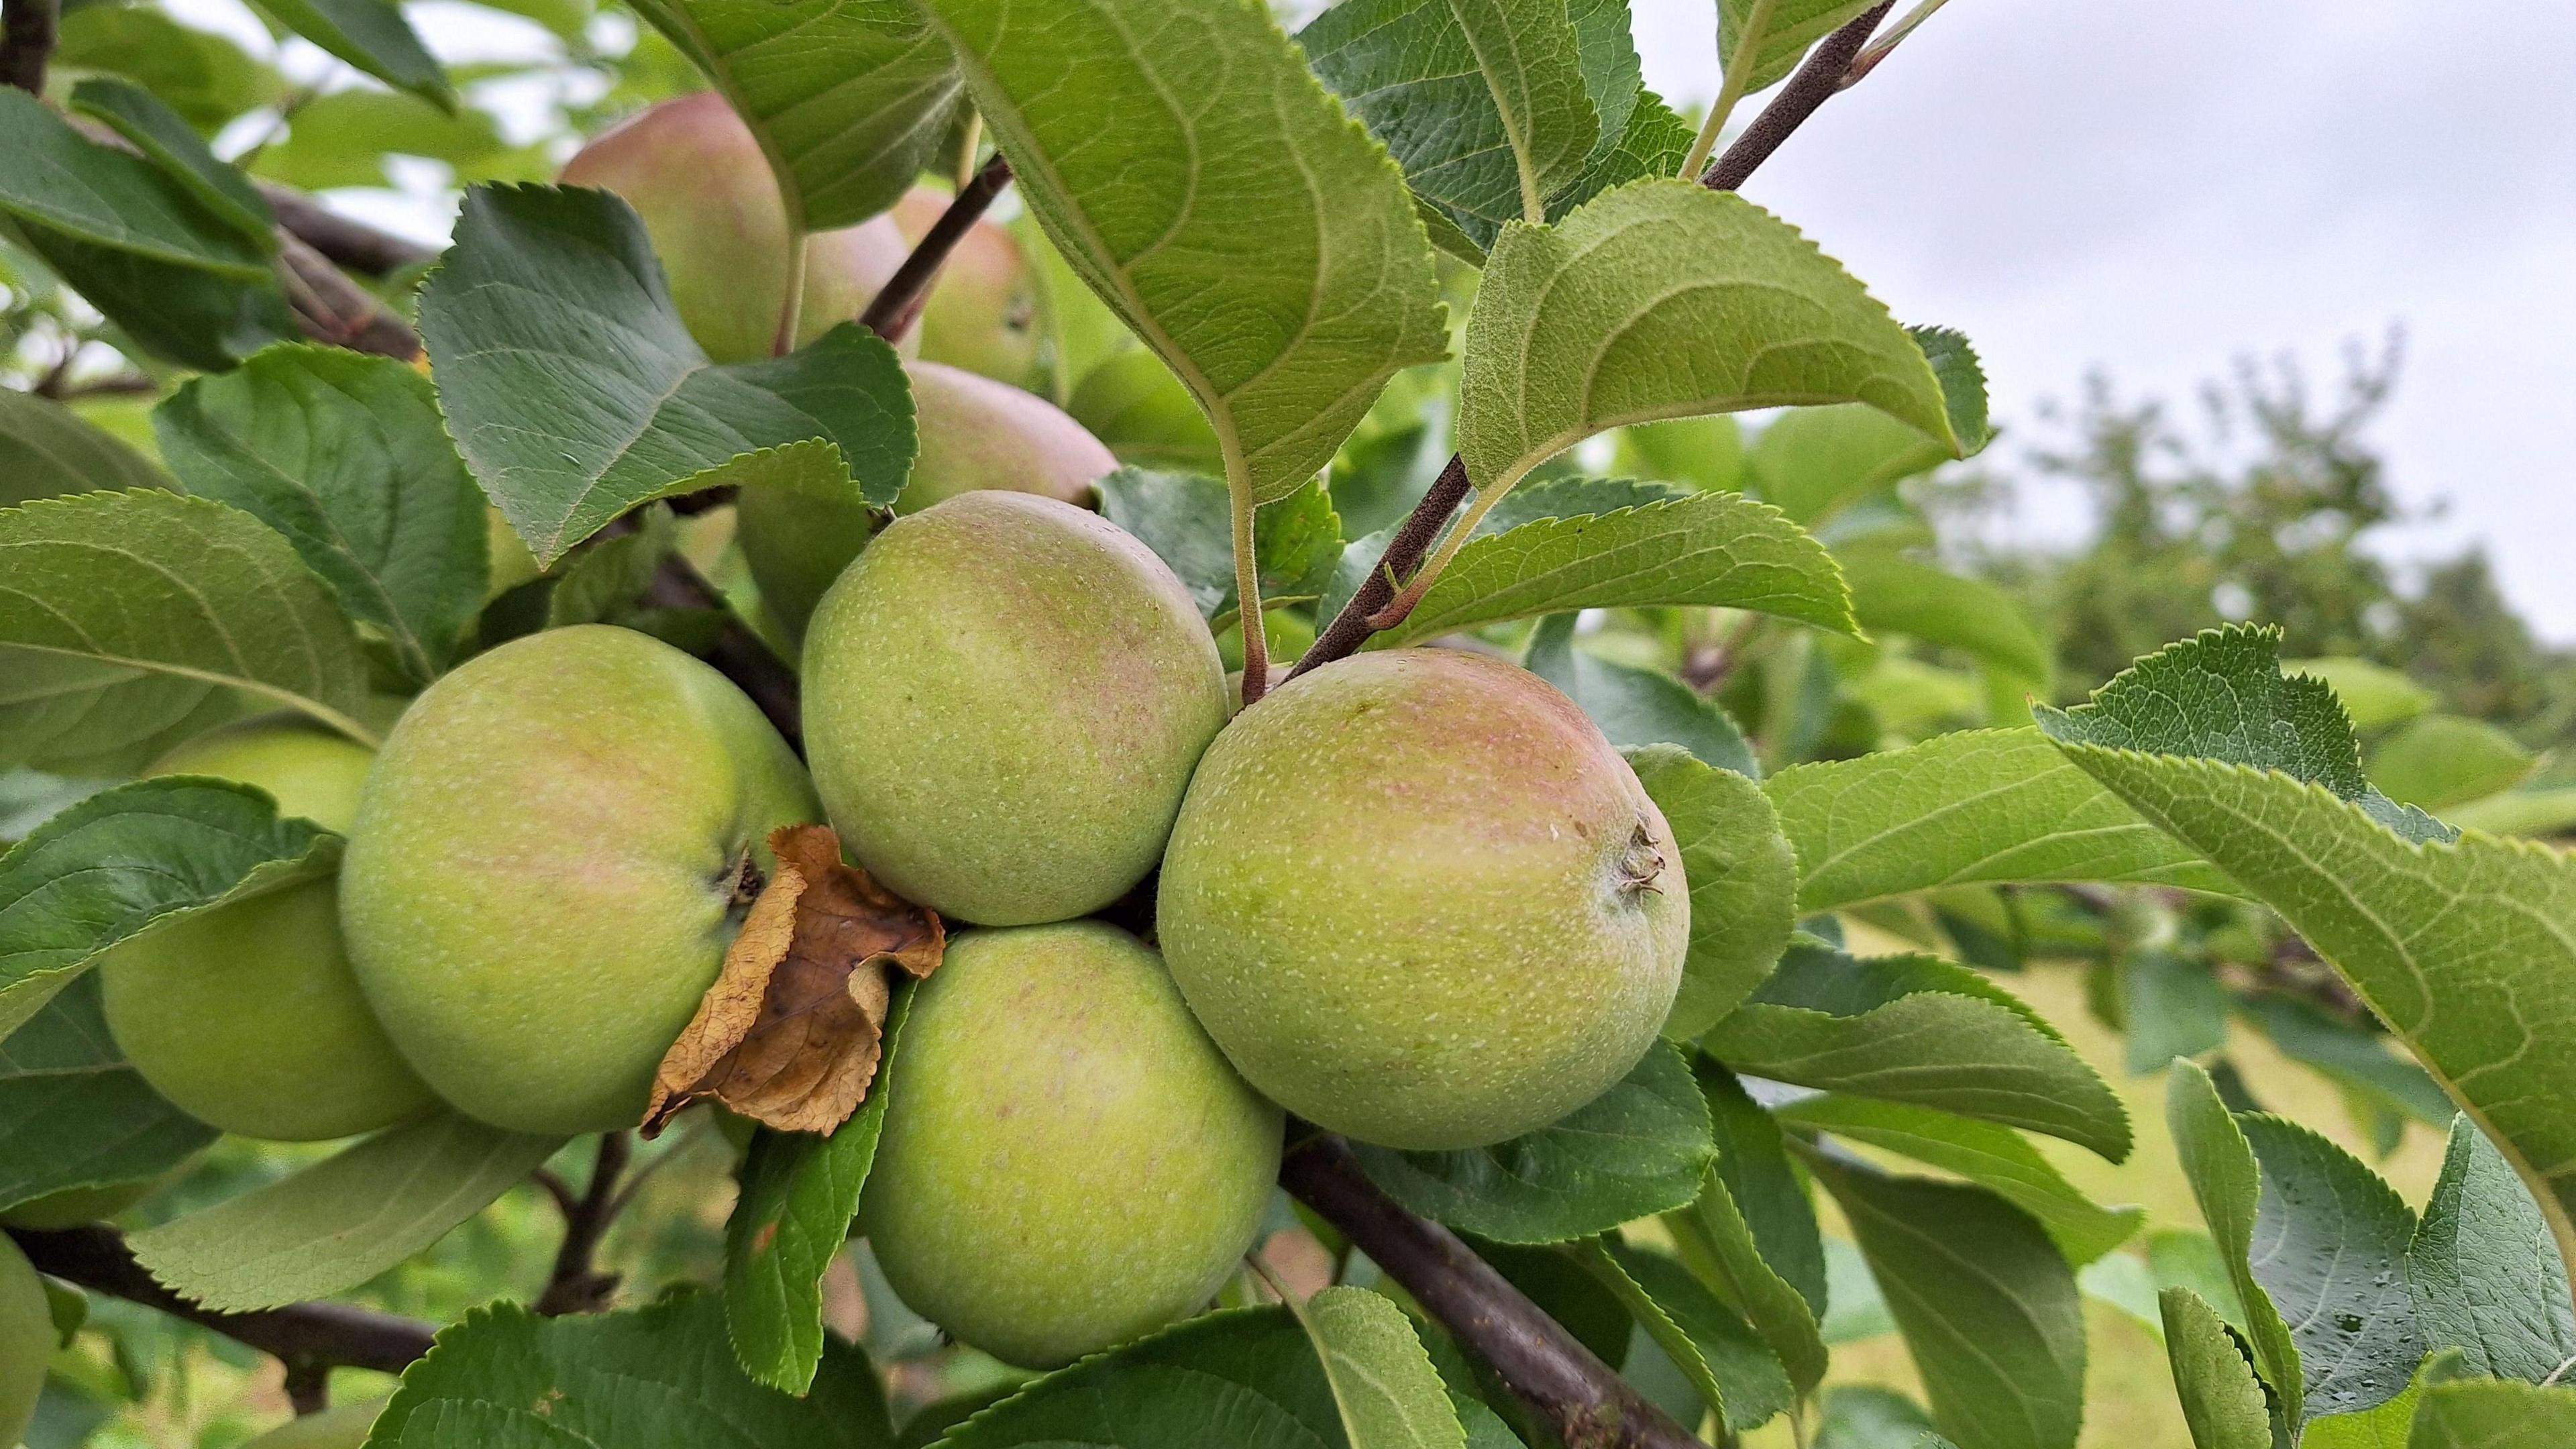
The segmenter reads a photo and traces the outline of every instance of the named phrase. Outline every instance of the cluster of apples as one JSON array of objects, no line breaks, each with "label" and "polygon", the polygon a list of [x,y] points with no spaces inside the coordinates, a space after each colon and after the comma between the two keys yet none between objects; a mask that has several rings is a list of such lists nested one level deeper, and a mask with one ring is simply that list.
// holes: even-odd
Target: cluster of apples
[{"label": "cluster of apples", "polygon": [[[772,862],[766,840],[779,826],[828,821],[852,862],[957,927],[876,1090],[891,1093],[859,1220],[897,1292],[960,1339],[1017,1364],[1048,1368],[1147,1331],[1203,1305],[1249,1246],[1273,1187],[1286,1112],[1357,1139],[1404,1149],[1470,1149],[1539,1128],[1615,1084],[1649,1048],[1677,992],[1688,933],[1688,891],[1669,825],[1598,729],[1554,688],[1506,662],[1434,648],[1366,653],[1285,683],[1238,713],[1213,636],[1174,573],[1141,542],[1078,503],[1114,459],[1070,418],[1001,380],[914,360],[923,459],[891,520],[813,518],[747,495],[739,535],[802,653],[804,763],[746,697],[705,663],[639,632],[589,625],[525,636],[466,662],[412,701],[377,754],[294,722],[258,720],[194,741],[161,767],[251,782],[349,839],[340,877],[207,911],[121,949],[104,968],[109,1024],[137,1067],[179,1105],[230,1131],[280,1139],[344,1136],[443,1104],[501,1128],[559,1136],[634,1126],[662,1056],[691,1017]],[[757,173],[732,113],[695,99],[665,106],[599,141],[566,175],[615,185],[637,204],[709,349],[744,312],[775,317],[776,292],[729,291],[756,270],[759,206],[707,200]],[[819,267],[807,279],[813,325],[863,305],[867,289]],[[1155,873],[1151,943],[1096,916],[1115,905],[1133,922]],[[745,230],[733,248],[691,238],[709,224]],[[704,133],[731,128],[736,155],[718,165]],[[862,253],[843,233],[821,255]]]}]

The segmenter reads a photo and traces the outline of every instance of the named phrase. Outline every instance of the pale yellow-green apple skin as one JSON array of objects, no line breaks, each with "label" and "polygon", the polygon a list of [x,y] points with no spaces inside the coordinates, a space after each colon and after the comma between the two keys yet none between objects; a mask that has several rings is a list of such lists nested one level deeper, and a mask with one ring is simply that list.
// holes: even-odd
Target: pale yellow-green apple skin
[{"label": "pale yellow-green apple skin", "polygon": [[[921,311],[916,330],[921,358],[972,371],[1017,388],[1033,382],[1039,350],[1037,278],[1023,250],[1003,225],[979,218],[959,240],[942,266]],[[950,192],[926,185],[914,187],[898,200],[889,215],[908,244],[917,244],[954,200]]]},{"label": "pale yellow-green apple skin", "polygon": [[1193,767],[1226,718],[1226,689],[1214,639],[1177,578],[1143,543],[1095,514],[1038,495],[980,490],[892,523],[834,584],[815,613],[803,647],[803,722],[817,788],[849,854],[892,890],[953,918],[982,925],[1023,925],[1075,918],[1113,902],[1144,878],[1158,860]]},{"label": "pale yellow-green apple skin", "polygon": [[14,1242],[0,1234],[0,1444],[17,1445],[30,1425],[49,1365],[59,1343],[45,1292],[38,1274]]},{"label": "pale yellow-green apple skin", "polygon": [[404,1055],[443,1098],[470,1116],[516,1132],[569,1135],[635,1125],[642,1114],[654,1069],[713,981],[754,886],[774,869],[766,838],[777,827],[821,819],[808,782],[787,746],[744,694],[705,664],[641,632],[582,625],[523,637],[467,662],[425,690],[392,730],[369,777],[341,875],[341,920],[360,985]]},{"label": "pale yellow-green apple skin", "polygon": [[1238,715],[1201,760],[1163,862],[1156,915],[1159,941],[1190,1007],[1250,1083],[1294,1114],[1360,1140],[1404,1149],[1456,1149],[1492,1143],[1544,1126],[1618,1082],[1652,1045],[1677,993],[1689,931],[1687,886],[1669,826],[1623,760],[1577,707],[1534,674],[1460,651],[1417,649],[1360,654],[1283,685]]},{"label": "pale yellow-green apple skin", "polygon": [[[787,211],[759,142],[720,94],[702,92],[655,104],[595,138],[569,161],[559,176],[564,184],[608,189],[636,209],[662,265],[678,315],[702,348],[720,364],[771,356],[789,272]],[[909,245],[891,217],[881,215],[852,227],[814,233],[807,239],[806,274],[796,343],[810,342],[837,323],[854,320],[908,255]]]},{"label": "pale yellow-green apple skin", "polygon": [[[152,1087],[191,1116],[236,1135],[282,1141],[325,1140],[373,1130],[430,1110],[436,1098],[401,1056],[370,1009],[351,971],[338,924],[336,882],[324,879],[298,883],[179,918],[113,950],[99,968],[105,1019],[119,1049]],[[275,715],[239,722],[187,741],[155,764],[148,773],[215,776],[256,786],[276,797],[280,812],[344,833],[354,820],[372,752],[336,733],[294,716]]]},{"label": "pale yellow-green apple skin", "polygon": [[942,967],[918,987],[888,1071],[886,1120],[859,1218],[888,1280],[904,1302],[967,1343],[1026,1368],[1051,1368],[1149,1332],[1204,1305],[1251,1244],[1278,1172],[1283,1116],[1242,1082],[1191,1017],[1158,957],[1135,938],[1105,922],[1085,921],[963,933],[951,939]]},{"label": "pale yellow-green apple skin", "polygon": [[[1117,467],[1117,459],[1082,426],[1045,399],[970,372],[928,361],[908,364],[919,447],[909,480],[891,510],[898,515],[912,514],[960,493],[983,489],[1032,493],[1086,506],[1096,497],[1096,481]],[[863,504],[821,501],[792,489],[746,489],[738,501],[739,539],[764,602],[799,637],[819,598],[866,543],[876,518]]]}]

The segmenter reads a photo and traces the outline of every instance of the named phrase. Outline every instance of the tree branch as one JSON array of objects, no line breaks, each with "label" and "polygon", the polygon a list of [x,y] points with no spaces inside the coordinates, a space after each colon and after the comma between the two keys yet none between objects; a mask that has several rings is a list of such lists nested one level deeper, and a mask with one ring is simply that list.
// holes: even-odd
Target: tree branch
[{"label": "tree branch", "polygon": [[58,0],[7,0],[0,4],[0,82],[42,96],[48,64],[56,44],[59,9]]},{"label": "tree branch", "polygon": [[373,295],[346,276],[331,260],[281,225],[278,273],[299,328],[316,340],[357,351],[381,355],[408,362],[421,356],[420,341],[409,325]]},{"label": "tree branch", "polygon": [[[1287,677],[1292,679],[1357,651],[1372,634],[1402,621],[1401,612],[1372,620],[1395,599],[1394,579],[1408,579],[1469,489],[1461,458],[1454,453],[1429,491],[1404,522],[1377,568],[1320,634]],[[1826,38],[1746,132],[1722,154],[1701,179],[1712,190],[1735,191],[1805,120],[1841,87],[1853,59],[1894,1],[1886,0]]]},{"label": "tree branch", "polygon": [[59,1231],[7,1230],[39,1271],[78,1286],[153,1308],[277,1357],[291,1368],[306,1364],[343,1365],[397,1374],[431,1348],[433,1326],[370,1310],[331,1303],[312,1303],[243,1314],[212,1311],[186,1300],[156,1281],[134,1258],[120,1234],[106,1227],[85,1227]]},{"label": "tree branch", "polygon": [[890,343],[899,342],[917,318],[932,283],[945,260],[1012,177],[1007,161],[997,153],[958,193],[858,319]]},{"label": "tree branch", "polygon": [[304,193],[265,181],[256,185],[280,228],[334,263],[360,273],[379,277],[436,260],[437,251],[333,211]]},{"label": "tree branch", "polygon": [[803,756],[799,686],[794,670],[733,613],[729,606],[684,559],[675,554],[664,559],[647,592],[647,601],[657,607],[719,611],[725,621],[705,660],[742,689],[798,755]]},{"label": "tree branch", "polygon": [[1843,88],[1855,58],[1895,1],[1883,0],[1824,39],[1741,136],[1729,146],[1702,177],[1702,184],[1712,190],[1735,191],[1826,101]]},{"label": "tree branch", "polygon": [[593,1265],[596,1252],[614,1219],[618,1184],[632,1150],[632,1136],[623,1130],[602,1134],[593,1172],[582,1196],[566,1210],[565,1233],[547,1283],[534,1305],[534,1312],[546,1316],[597,1311],[607,1305],[620,1280],[617,1274],[600,1271]]},{"label": "tree branch", "polygon": [[1318,1136],[1293,1148],[1282,1162],[1280,1184],[1338,1229],[1554,1426],[1568,1449],[1703,1449],[1700,1440],[1651,1403],[1446,1229],[1406,1212],[1368,1181],[1347,1146],[1338,1137]]}]

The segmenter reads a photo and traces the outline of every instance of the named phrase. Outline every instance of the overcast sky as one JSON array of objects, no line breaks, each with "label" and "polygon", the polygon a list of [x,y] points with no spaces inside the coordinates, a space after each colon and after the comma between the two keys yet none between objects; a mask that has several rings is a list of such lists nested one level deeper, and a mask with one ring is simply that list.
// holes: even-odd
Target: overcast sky
[{"label": "overcast sky", "polygon": [[[2413,503],[2452,502],[2447,519],[2388,540],[2399,557],[2485,541],[2514,597],[2552,639],[2576,643],[2576,53],[2576,7],[2559,0],[2157,0],[1953,0],[1864,84],[1831,102],[1746,189],[1847,262],[1904,320],[1956,325],[1980,347],[2004,418],[2027,423],[2034,399],[2070,396],[2097,365],[2125,390],[2181,397],[2243,354],[2289,351],[2329,378],[2345,341],[2404,324],[2409,357],[2393,406],[2378,430],[2398,493]],[[1648,84],[1677,102],[1713,92],[1709,0],[1635,0]]]}]

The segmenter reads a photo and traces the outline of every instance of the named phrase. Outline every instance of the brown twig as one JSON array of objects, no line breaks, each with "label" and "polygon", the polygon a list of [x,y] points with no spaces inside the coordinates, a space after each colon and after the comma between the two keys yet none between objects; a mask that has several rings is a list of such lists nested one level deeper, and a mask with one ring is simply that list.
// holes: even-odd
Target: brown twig
[{"label": "brown twig", "polygon": [[59,1231],[8,1230],[10,1235],[40,1271],[69,1283],[161,1311],[276,1357],[292,1368],[301,1364],[341,1365],[398,1373],[431,1348],[432,1325],[369,1310],[332,1303],[310,1303],[240,1314],[211,1311],[185,1299],[156,1281],[135,1259],[118,1232],[99,1226]]},{"label": "brown twig", "polygon": [[744,691],[800,758],[803,753],[799,688],[795,672],[735,615],[721,597],[677,554],[664,558],[647,592],[647,601],[657,607],[718,611],[724,622],[705,660]]},{"label": "brown twig", "polygon": [[279,227],[332,262],[360,273],[379,277],[434,261],[437,251],[332,211],[303,192],[263,181],[257,185]]},{"label": "brown twig", "polygon": [[1567,1449],[1703,1449],[1700,1440],[1654,1405],[1447,1230],[1400,1208],[1366,1179],[1350,1149],[1337,1138],[1322,1135],[1294,1147],[1283,1161],[1279,1182],[1341,1232],[1553,1425]]},{"label": "brown twig", "polygon": [[47,68],[57,40],[59,8],[58,0],[7,0],[0,4],[0,82],[42,96]]},{"label": "brown twig", "polygon": [[889,342],[899,342],[917,318],[935,276],[957,243],[963,238],[1011,178],[1007,161],[997,153],[957,194],[858,319]]},{"label": "brown twig", "polygon": [[[1469,490],[1462,459],[1454,453],[1429,491],[1404,522],[1377,569],[1319,635],[1288,676],[1292,679],[1357,651],[1372,634],[1402,621],[1402,613],[1387,610],[1396,595],[1395,580],[1409,577]],[[1828,36],[1744,134],[1723,153],[1702,178],[1702,184],[1714,190],[1734,191],[1836,90],[1852,59],[1894,2],[1887,0]]]},{"label": "brown twig", "polygon": [[619,1283],[619,1275],[595,1268],[594,1257],[614,1218],[618,1183],[632,1150],[632,1137],[625,1131],[603,1133],[591,1177],[581,1198],[566,1213],[565,1233],[547,1283],[534,1306],[535,1313],[548,1316],[596,1311],[606,1306]]},{"label": "brown twig", "polygon": [[286,1366],[282,1386],[294,1413],[299,1418],[327,1410],[330,1406],[329,1389],[330,1365],[310,1359]]},{"label": "brown twig", "polygon": [[1744,133],[1729,145],[1702,177],[1702,184],[1712,190],[1735,191],[1826,101],[1843,88],[1854,59],[1895,2],[1884,0],[1823,39]]},{"label": "brown twig", "polygon": [[280,228],[279,275],[299,327],[313,339],[357,351],[381,355],[408,362],[421,356],[420,340],[407,323],[351,279],[318,250]]}]

